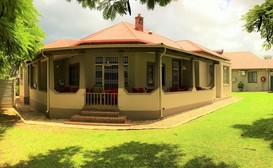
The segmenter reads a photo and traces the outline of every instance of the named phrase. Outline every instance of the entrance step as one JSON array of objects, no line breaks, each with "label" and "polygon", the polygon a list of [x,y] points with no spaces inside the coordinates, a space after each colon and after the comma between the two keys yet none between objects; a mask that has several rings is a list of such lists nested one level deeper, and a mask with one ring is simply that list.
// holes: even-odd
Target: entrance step
[{"label": "entrance step", "polygon": [[86,106],[82,108],[82,111],[97,111],[102,112],[100,111],[111,112],[119,112],[119,110],[117,106]]},{"label": "entrance step", "polygon": [[78,125],[93,126],[131,126],[131,122],[127,120],[129,122],[123,123],[101,123],[85,122],[77,122],[69,121],[63,123],[65,124],[69,124]]},{"label": "entrance step", "polygon": [[93,116],[85,116],[77,114],[77,115],[72,116],[70,120],[73,121],[85,122],[102,123],[126,123],[126,117],[124,116],[113,117],[109,117]]},{"label": "entrance step", "polygon": [[68,124],[87,125],[94,125],[110,126],[114,125],[117,126],[126,126],[131,125],[129,120],[127,120],[126,116],[120,116],[120,114],[119,110],[117,106],[86,106],[84,107],[83,107],[80,113],[72,116],[69,122],[65,122]]},{"label": "entrance step", "polygon": [[81,111],[80,115],[83,116],[90,116],[105,117],[119,117],[119,112],[115,112],[103,111]]}]

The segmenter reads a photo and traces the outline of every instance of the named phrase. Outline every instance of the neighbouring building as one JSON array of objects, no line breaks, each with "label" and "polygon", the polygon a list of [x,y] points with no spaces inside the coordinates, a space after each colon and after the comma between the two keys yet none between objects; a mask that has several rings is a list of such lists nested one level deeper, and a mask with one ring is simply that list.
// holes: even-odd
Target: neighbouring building
[{"label": "neighbouring building", "polygon": [[23,67],[21,91],[20,99],[28,103],[33,107],[47,113],[50,118],[68,118],[78,113],[85,107],[90,107],[96,109],[116,109],[123,115],[130,119],[136,120],[143,119],[156,119],[186,110],[202,106],[211,103],[217,99],[231,97],[231,71],[229,59],[215,51],[210,50],[185,39],[177,42],[145,29],[142,16],[138,15],[135,19],[135,25],[126,22],[122,22],[90,35],[80,40],[74,40],[60,39],[46,45],[41,51],[36,59],[30,62],[27,62],[27,66]]},{"label": "neighbouring building", "polygon": [[244,85],[244,87],[243,91],[268,91],[273,90],[273,60],[269,59],[270,60],[265,60],[258,57],[252,53],[250,52],[224,52],[226,53],[222,54],[231,60],[232,78],[232,91],[239,91],[238,87],[238,83],[241,81]]}]

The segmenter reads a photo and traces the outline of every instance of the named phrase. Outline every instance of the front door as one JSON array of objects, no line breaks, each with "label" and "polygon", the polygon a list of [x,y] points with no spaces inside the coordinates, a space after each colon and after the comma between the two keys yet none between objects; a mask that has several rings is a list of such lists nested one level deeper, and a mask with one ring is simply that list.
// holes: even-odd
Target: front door
[{"label": "front door", "polygon": [[118,88],[118,57],[96,57],[96,65],[95,63],[96,70],[95,74],[96,80],[96,85],[100,85],[102,86],[102,90],[106,90],[116,88]]},{"label": "front door", "polygon": [[105,65],[104,68],[104,89],[107,90],[111,88],[118,88],[118,65]]}]

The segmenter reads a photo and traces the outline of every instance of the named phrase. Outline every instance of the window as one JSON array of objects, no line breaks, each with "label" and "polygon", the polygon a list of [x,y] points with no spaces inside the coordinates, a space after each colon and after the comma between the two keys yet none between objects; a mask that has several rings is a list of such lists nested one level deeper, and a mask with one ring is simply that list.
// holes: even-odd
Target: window
[{"label": "window", "polygon": [[[103,85],[104,87],[104,89],[113,88],[117,88],[118,86],[118,65],[119,57],[114,57],[108,56],[110,57],[96,57],[95,60],[95,84],[98,85]],[[127,85],[128,85],[128,58],[126,55],[124,58],[123,56],[124,74],[124,84]]]},{"label": "window", "polygon": [[128,69],[128,65],[129,59],[128,61],[128,56],[124,56],[123,58],[124,72],[124,86],[128,86],[129,84],[129,80]]},{"label": "window", "polygon": [[155,64],[153,63],[147,63],[147,86],[150,87],[154,87],[154,83],[155,73]]},{"label": "window", "polygon": [[95,69],[96,68],[95,80],[95,84],[100,85],[102,85],[102,65],[96,65]]},{"label": "window", "polygon": [[80,77],[79,63],[75,64],[73,64],[69,66],[69,85],[72,86],[79,86],[79,75]]},{"label": "window", "polygon": [[179,87],[180,83],[180,61],[176,60],[173,61],[172,70],[172,82],[173,86],[178,87]]},{"label": "window", "polygon": [[223,83],[225,84],[229,84],[229,67],[227,66],[223,66]]},{"label": "window", "polygon": [[257,72],[248,72],[248,83],[257,83]]},{"label": "window", "polygon": [[[147,63],[147,86],[150,87],[154,87],[155,83],[155,63]],[[165,64],[162,64],[161,68],[162,72],[162,86],[165,86]]]}]

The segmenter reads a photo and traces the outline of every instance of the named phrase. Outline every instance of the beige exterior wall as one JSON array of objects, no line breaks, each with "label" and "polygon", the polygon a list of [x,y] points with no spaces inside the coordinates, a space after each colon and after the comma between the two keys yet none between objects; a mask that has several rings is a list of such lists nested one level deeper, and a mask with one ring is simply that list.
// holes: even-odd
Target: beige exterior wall
[{"label": "beige exterior wall", "polygon": [[[264,69],[249,69],[239,70],[236,69],[232,70],[232,91],[235,92],[239,91],[238,87],[237,87],[239,82],[241,81],[244,83],[244,87],[243,91],[268,91],[269,89],[270,77],[270,73],[268,70]],[[249,83],[248,80],[248,72],[257,72],[257,83]],[[266,81],[264,82],[260,81],[262,76],[266,77]],[[244,73],[241,72],[244,71]]]},{"label": "beige exterior wall", "polygon": [[45,91],[40,91],[36,89],[32,89],[31,87],[30,92],[30,104],[33,108],[37,109],[41,112],[46,112],[47,100],[47,92]]},{"label": "beige exterior wall", "polygon": [[129,119],[137,120],[150,119],[157,119],[161,117],[160,110],[160,102],[159,89],[152,91],[154,92],[148,93],[129,93],[124,89],[119,88],[118,97],[118,107],[122,114],[126,115]]},{"label": "beige exterior wall", "polygon": [[163,92],[161,100],[162,101],[162,105],[163,115],[166,116],[175,113],[184,111],[191,108],[195,108],[198,107],[198,104],[202,104],[211,103],[215,98],[215,90],[211,89],[212,90],[202,90],[196,91],[194,88],[192,91],[174,92],[176,93],[168,92]]},{"label": "beige exterior wall", "polygon": [[50,91],[50,107],[52,108],[56,108],[73,109],[79,109],[83,108],[85,101],[84,102],[85,94],[85,89],[80,89],[75,93],[57,93],[54,91]]},{"label": "beige exterior wall", "polygon": [[[218,62],[220,63],[216,65],[216,97],[219,98],[225,98],[230,97],[232,96],[231,92],[232,88],[231,71],[231,64],[227,62]],[[223,71],[224,66],[225,66],[229,68],[229,81],[228,83],[224,83],[224,78],[223,73],[224,69]]]}]

